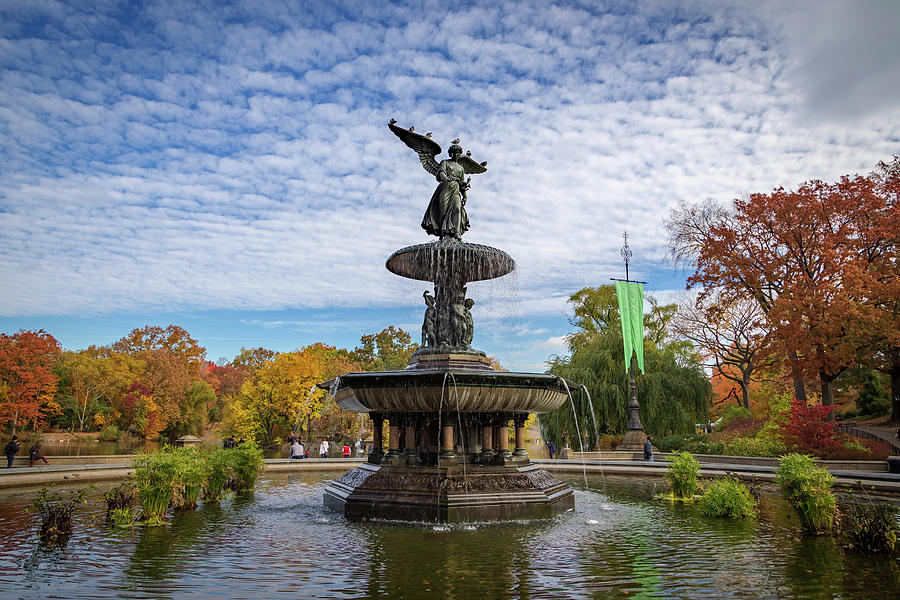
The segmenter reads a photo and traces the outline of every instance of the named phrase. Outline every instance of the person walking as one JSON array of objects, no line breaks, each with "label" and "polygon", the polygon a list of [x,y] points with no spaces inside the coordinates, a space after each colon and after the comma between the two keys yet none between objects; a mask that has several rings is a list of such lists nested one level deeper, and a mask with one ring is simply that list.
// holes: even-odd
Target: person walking
[{"label": "person walking", "polygon": [[6,468],[11,468],[16,454],[21,449],[21,445],[18,441],[18,437],[14,434],[11,439],[5,447],[4,451],[6,455],[8,463]]},{"label": "person walking", "polygon": [[350,445],[345,443],[342,448],[342,454],[343,458],[350,458],[351,454],[351,449]]},{"label": "person walking", "polygon": [[327,440],[323,439],[320,444],[319,451],[321,458],[327,458],[329,448],[329,444]]},{"label": "person walking", "polygon": [[644,461],[653,462],[652,436],[648,435],[644,445],[643,450]]},{"label": "person walking", "polygon": [[30,462],[29,466],[33,467],[36,460],[43,460],[45,464],[49,464],[46,458],[40,453],[41,443],[37,442],[30,448],[29,453]]},{"label": "person walking", "polygon": [[356,441],[355,445],[356,451],[356,456],[359,457],[363,456],[365,449],[365,445],[362,439],[360,438]]},{"label": "person walking", "polygon": [[556,448],[552,441],[547,441],[547,445],[549,456],[549,457],[552,461],[556,452]]}]

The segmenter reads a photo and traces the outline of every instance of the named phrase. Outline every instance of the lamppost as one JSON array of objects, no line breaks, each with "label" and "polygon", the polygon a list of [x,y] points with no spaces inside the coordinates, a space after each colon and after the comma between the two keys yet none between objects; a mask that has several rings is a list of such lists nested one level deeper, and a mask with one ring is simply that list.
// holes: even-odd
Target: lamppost
[{"label": "lamppost", "polygon": [[[629,368],[630,400],[628,404],[629,416],[626,433],[621,444],[616,450],[633,451],[642,450],[645,439],[643,428],[639,415],[639,403],[637,399],[637,394],[635,374],[637,347],[626,358],[629,362]],[[626,286],[633,284],[639,284],[634,293],[640,294],[640,317],[637,321],[641,330],[638,335],[633,335],[634,344],[640,343],[642,352],[643,336],[642,326],[643,304],[643,285],[645,281],[630,280],[629,267],[633,254],[628,244],[628,236],[627,231],[623,233],[624,243],[620,253],[624,261],[626,274],[626,279],[612,278],[610,279],[625,285],[617,286],[617,297],[627,290]],[[626,309],[627,305],[623,298],[619,297],[620,316],[623,327],[623,341],[626,349],[631,349],[632,345],[625,339],[629,334],[626,319],[630,319]]]}]

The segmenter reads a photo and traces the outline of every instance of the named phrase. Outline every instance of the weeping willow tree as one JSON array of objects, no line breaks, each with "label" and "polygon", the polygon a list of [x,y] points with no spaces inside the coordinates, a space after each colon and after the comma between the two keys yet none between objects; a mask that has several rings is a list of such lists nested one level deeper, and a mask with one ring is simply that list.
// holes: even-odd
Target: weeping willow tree
[{"label": "weeping willow tree", "polygon": [[[622,336],[614,290],[612,285],[598,288],[586,288],[572,295],[568,300],[574,307],[574,317],[570,320],[577,330],[567,338],[569,357],[551,357],[548,371],[582,387],[572,387],[572,401],[553,412],[539,415],[541,432],[545,440],[552,440],[559,448],[568,442],[577,448],[579,435],[586,449],[594,447],[600,435],[608,433],[625,433],[628,417],[627,405],[630,397],[629,378],[625,368]],[[651,311],[645,318],[644,360],[645,372],[636,374],[637,395],[640,406],[640,417],[646,432],[655,436],[693,432],[696,423],[706,421],[710,384],[687,343],[668,339],[665,332],[668,323],[675,311],[675,305],[659,306],[650,298]]]}]

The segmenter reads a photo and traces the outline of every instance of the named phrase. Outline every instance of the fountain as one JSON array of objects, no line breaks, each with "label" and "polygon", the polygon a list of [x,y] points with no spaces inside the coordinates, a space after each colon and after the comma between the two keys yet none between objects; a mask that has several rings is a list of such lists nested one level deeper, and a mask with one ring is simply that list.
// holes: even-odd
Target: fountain
[{"label": "fountain", "polygon": [[[324,504],[351,519],[370,518],[456,522],[548,517],[574,507],[572,489],[530,461],[525,445],[525,422],[530,414],[557,410],[568,398],[568,382],[549,374],[504,372],[495,370],[486,354],[471,347],[474,331],[471,310],[475,302],[467,296],[467,283],[503,277],[516,269],[511,256],[496,248],[464,242],[461,235],[470,227],[465,208],[470,181],[464,175],[485,173],[487,163],[477,163],[453,140],[447,160],[437,161],[442,148],[427,135],[398,127],[392,119],[388,128],[417,153],[424,168],[439,181],[421,226],[439,240],[402,248],[388,257],[385,268],[399,276],[432,283],[433,289],[423,293],[426,305],[421,346],[413,355],[407,368],[403,371],[350,373],[321,384],[343,409],[368,414],[372,422],[374,443],[366,464],[353,469],[325,486]],[[509,423],[515,428],[515,448],[509,449]],[[388,423],[388,451],[384,451],[383,424]]]}]

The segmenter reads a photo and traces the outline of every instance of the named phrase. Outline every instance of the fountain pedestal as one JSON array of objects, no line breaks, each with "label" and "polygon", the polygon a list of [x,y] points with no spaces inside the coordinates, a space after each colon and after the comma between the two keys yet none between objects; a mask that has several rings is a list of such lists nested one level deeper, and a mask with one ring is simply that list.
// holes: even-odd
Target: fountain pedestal
[{"label": "fountain pedestal", "polygon": [[572,491],[568,486],[533,464],[509,467],[480,467],[455,465],[451,467],[421,467],[412,472],[407,468],[364,464],[348,472],[325,487],[324,506],[343,513],[349,520],[378,519],[456,523],[516,519],[547,518],[574,507]]},{"label": "fountain pedestal", "polygon": [[[510,256],[500,250],[453,239],[407,247],[394,253],[385,264],[390,271],[405,277],[434,283],[434,295],[425,292],[426,308],[421,347],[413,354],[409,366],[402,371],[349,373],[322,384],[342,409],[372,415],[375,445],[366,464],[352,470],[325,486],[324,504],[351,519],[381,519],[456,522],[549,517],[574,507],[573,490],[550,474],[530,463],[525,444],[525,423],[529,414],[555,410],[568,400],[568,384],[556,376],[544,373],[518,373],[495,370],[486,354],[470,347],[474,327],[470,309],[475,301],[466,297],[467,283],[504,276],[516,267]],[[381,432],[384,420],[388,420],[389,449],[383,456]],[[515,425],[515,449],[510,451],[509,425]]]}]

